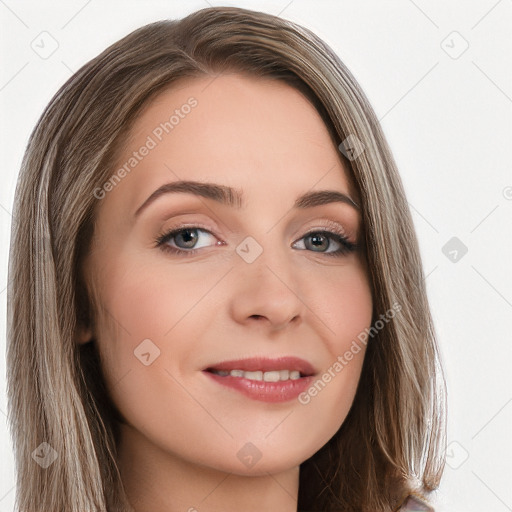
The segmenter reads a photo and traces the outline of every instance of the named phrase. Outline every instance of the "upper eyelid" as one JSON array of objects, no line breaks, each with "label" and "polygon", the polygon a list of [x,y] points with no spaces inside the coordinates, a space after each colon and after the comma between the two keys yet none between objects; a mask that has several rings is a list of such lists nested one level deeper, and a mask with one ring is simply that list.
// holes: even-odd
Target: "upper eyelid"
[{"label": "upper eyelid", "polygon": [[[334,229],[338,229],[348,238],[354,238],[358,233],[344,224],[346,223],[326,217],[319,217],[313,222],[317,225],[306,228],[307,232],[315,229],[320,230],[328,230],[330,225]],[[212,229],[207,225],[200,221],[177,221],[175,226],[161,230],[167,232],[190,227],[200,227],[212,233]],[[243,230],[229,228],[224,221],[218,222],[212,220],[210,216],[207,216],[209,220],[214,226],[213,230],[218,232],[225,230],[231,235],[236,234],[242,234],[246,232]],[[180,217],[184,215],[193,215],[200,212],[185,212],[177,215],[173,215],[172,218]],[[300,222],[301,225],[307,222]],[[321,224],[326,224],[326,226],[321,226]],[[219,226],[223,226],[221,231]],[[296,228],[293,232],[297,232]],[[302,231],[303,227],[299,230]],[[164,221],[170,220],[170,218]]]}]

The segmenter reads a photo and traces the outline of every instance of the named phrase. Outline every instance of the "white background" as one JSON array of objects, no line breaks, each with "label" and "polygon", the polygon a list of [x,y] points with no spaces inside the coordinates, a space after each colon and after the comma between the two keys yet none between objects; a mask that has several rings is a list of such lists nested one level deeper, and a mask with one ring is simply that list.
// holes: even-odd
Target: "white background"
[{"label": "white background", "polygon": [[[391,146],[405,186],[420,243],[433,315],[440,342],[449,391],[448,466],[434,501],[437,512],[512,512],[512,388],[511,384],[512,256],[512,175],[511,171],[512,43],[511,38],[512,4],[510,0],[460,1],[393,0],[387,2],[368,0],[359,2],[306,0],[215,2],[189,1],[31,1],[0,0],[2,64],[0,71],[1,132],[0,251],[0,512],[14,510],[14,462],[6,423],[5,362],[5,319],[8,252],[12,205],[17,174],[30,132],[52,96],[71,74],[106,47],[139,26],[162,18],[178,18],[209,5],[234,5],[273,13],[307,26],[332,46],[356,77],[371,101]],[[59,43],[56,51],[46,59],[41,58],[32,47],[41,44],[44,30]],[[441,250],[455,236],[469,249],[465,255],[452,262]]]}]

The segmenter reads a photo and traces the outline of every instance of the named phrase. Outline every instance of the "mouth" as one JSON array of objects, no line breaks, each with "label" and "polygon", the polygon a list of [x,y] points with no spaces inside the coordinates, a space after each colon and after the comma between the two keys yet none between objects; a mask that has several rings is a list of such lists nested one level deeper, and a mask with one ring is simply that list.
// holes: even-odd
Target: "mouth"
[{"label": "mouth", "polygon": [[268,402],[283,402],[293,399],[308,386],[317,372],[310,363],[302,359],[294,357],[280,357],[276,359],[256,358],[226,361],[209,366],[202,371],[218,383],[236,390],[253,399]]}]

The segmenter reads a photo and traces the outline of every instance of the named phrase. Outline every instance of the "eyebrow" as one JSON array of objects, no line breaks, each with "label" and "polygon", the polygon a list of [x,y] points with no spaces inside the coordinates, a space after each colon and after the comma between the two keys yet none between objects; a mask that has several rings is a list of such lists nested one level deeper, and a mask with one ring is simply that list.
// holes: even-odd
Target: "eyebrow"
[{"label": "eyebrow", "polygon": [[[152,193],[136,211],[134,215],[136,217],[155,200],[164,195],[172,193],[189,193],[216,201],[221,204],[237,208],[243,207],[243,191],[227,186],[218,184],[192,181],[178,181],[162,185]],[[347,204],[359,211],[360,207],[346,194],[333,190],[321,190],[307,192],[296,199],[293,208],[304,209],[336,202]]]}]

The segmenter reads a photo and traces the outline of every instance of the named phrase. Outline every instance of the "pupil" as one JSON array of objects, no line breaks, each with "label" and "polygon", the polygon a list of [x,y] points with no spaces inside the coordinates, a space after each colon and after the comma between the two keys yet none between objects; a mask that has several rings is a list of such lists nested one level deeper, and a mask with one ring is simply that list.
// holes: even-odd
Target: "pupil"
[{"label": "pupil", "polygon": [[194,246],[197,239],[197,230],[195,229],[184,229],[177,237],[181,237],[185,240],[185,244],[187,248],[190,248]]},{"label": "pupil", "polygon": [[326,249],[327,248],[328,242],[327,238],[323,235],[319,234],[320,235],[311,235],[310,238],[312,242],[313,246],[313,247]]}]

